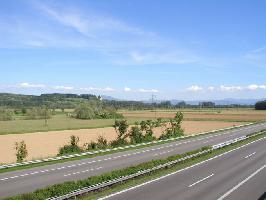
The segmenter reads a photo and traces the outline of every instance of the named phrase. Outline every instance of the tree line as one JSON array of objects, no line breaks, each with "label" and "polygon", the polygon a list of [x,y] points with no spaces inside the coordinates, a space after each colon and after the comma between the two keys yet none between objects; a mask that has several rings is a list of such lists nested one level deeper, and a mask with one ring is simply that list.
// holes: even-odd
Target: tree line
[{"label": "tree line", "polygon": [[266,110],[266,100],[262,101],[260,101],[255,104],[255,109],[258,110]]}]

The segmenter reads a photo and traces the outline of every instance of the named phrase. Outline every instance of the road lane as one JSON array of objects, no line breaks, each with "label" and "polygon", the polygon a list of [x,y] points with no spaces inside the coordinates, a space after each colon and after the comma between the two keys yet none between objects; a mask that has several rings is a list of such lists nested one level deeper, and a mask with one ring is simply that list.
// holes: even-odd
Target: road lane
[{"label": "road lane", "polygon": [[[217,199],[221,200],[226,199],[257,199],[265,192],[266,174],[266,148],[266,139],[264,139],[259,141],[204,163],[170,175],[126,190],[116,194],[113,194],[108,197],[102,198],[108,200],[120,200],[124,199],[131,200],[159,200],[163,199],[172,200],[192,200],[196,199],[201,200],[212,200]],[[258,152],[248,159],[244,157],[256,151]],[[239,183],[244,183],[238,187]]]}]

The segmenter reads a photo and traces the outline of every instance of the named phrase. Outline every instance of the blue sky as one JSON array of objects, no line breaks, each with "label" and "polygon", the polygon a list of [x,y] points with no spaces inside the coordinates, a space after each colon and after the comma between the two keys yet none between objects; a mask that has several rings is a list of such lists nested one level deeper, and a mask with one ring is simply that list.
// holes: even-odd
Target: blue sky
[{"label": "blue sky", "polygon": [[194,1],[178,0],[133,0],[84,0],[32,1],[13,0],[9,1],[1,1],[0,10],[0,67],[1,71],[0,92],[10,92],[30,94],[37,94],[49,92],[74,93],[86,93],[103,94],[125,99],[149,99],[154,93],[158,99],[183,99],[187,100],[200,99],[247,98],[265,98],[266,94],[266,22],[265,1],[253,0]]}]

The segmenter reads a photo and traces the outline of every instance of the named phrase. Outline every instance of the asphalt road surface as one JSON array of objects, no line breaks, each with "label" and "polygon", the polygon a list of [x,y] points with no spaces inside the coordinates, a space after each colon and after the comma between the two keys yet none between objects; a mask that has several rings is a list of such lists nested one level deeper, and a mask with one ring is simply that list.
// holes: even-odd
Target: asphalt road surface
[{"label": "asphalt road surface", "polygon": [[224,131],[208,135],[204,135],[184,140],[171,142],[166,144],[157,145],[140,149],[127,151],[101,156],[74,161],[72,161],[29,169],[10,172],[0,174],[0,197],[3,198],[24,193],[31,192],[37,189],[46,187],[46,186],[64,182],[67,181],[84,179],[90,176],[97,175],[110,171],[123,168],[140,163],[156,159],[164,158],[173,155],[183,153],[203,147],[201,146],[214,145],[229,140],[265,129],[266,129],[266,124],[264,123],[227,131]]},{"label": "asphalt road surface", "polygon": [[266,139],[263,139],[229,153],[228,153],[205,162],[199,165],[193,166],[156,179],[152,181],[139,185],[109,196],[102,198],[108,200],[180,200],[245,200],[255,200],[260,198],[266,190]]}]

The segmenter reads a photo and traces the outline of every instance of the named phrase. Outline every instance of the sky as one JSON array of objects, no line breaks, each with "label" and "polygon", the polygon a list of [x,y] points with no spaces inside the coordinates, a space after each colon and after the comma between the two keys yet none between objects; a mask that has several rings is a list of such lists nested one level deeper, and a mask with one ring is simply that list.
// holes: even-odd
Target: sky
[{"label": "sky", "polygon": [[0,92],[6,92],[28,94],[36,94],[56,92],[61,93],[74,93],[81,94],[88,93],[112,96],[120,99],[143,100],[151,99],[152,93],[159,100],[174,99],[192,100],[207,99],[244,98],[266,98],[266,92],[266,1],[260,0],[225,0],[221,1],[205,0],[145,0],[60,0],[56,1],[44,0],[11,0],[0,2]]}]

